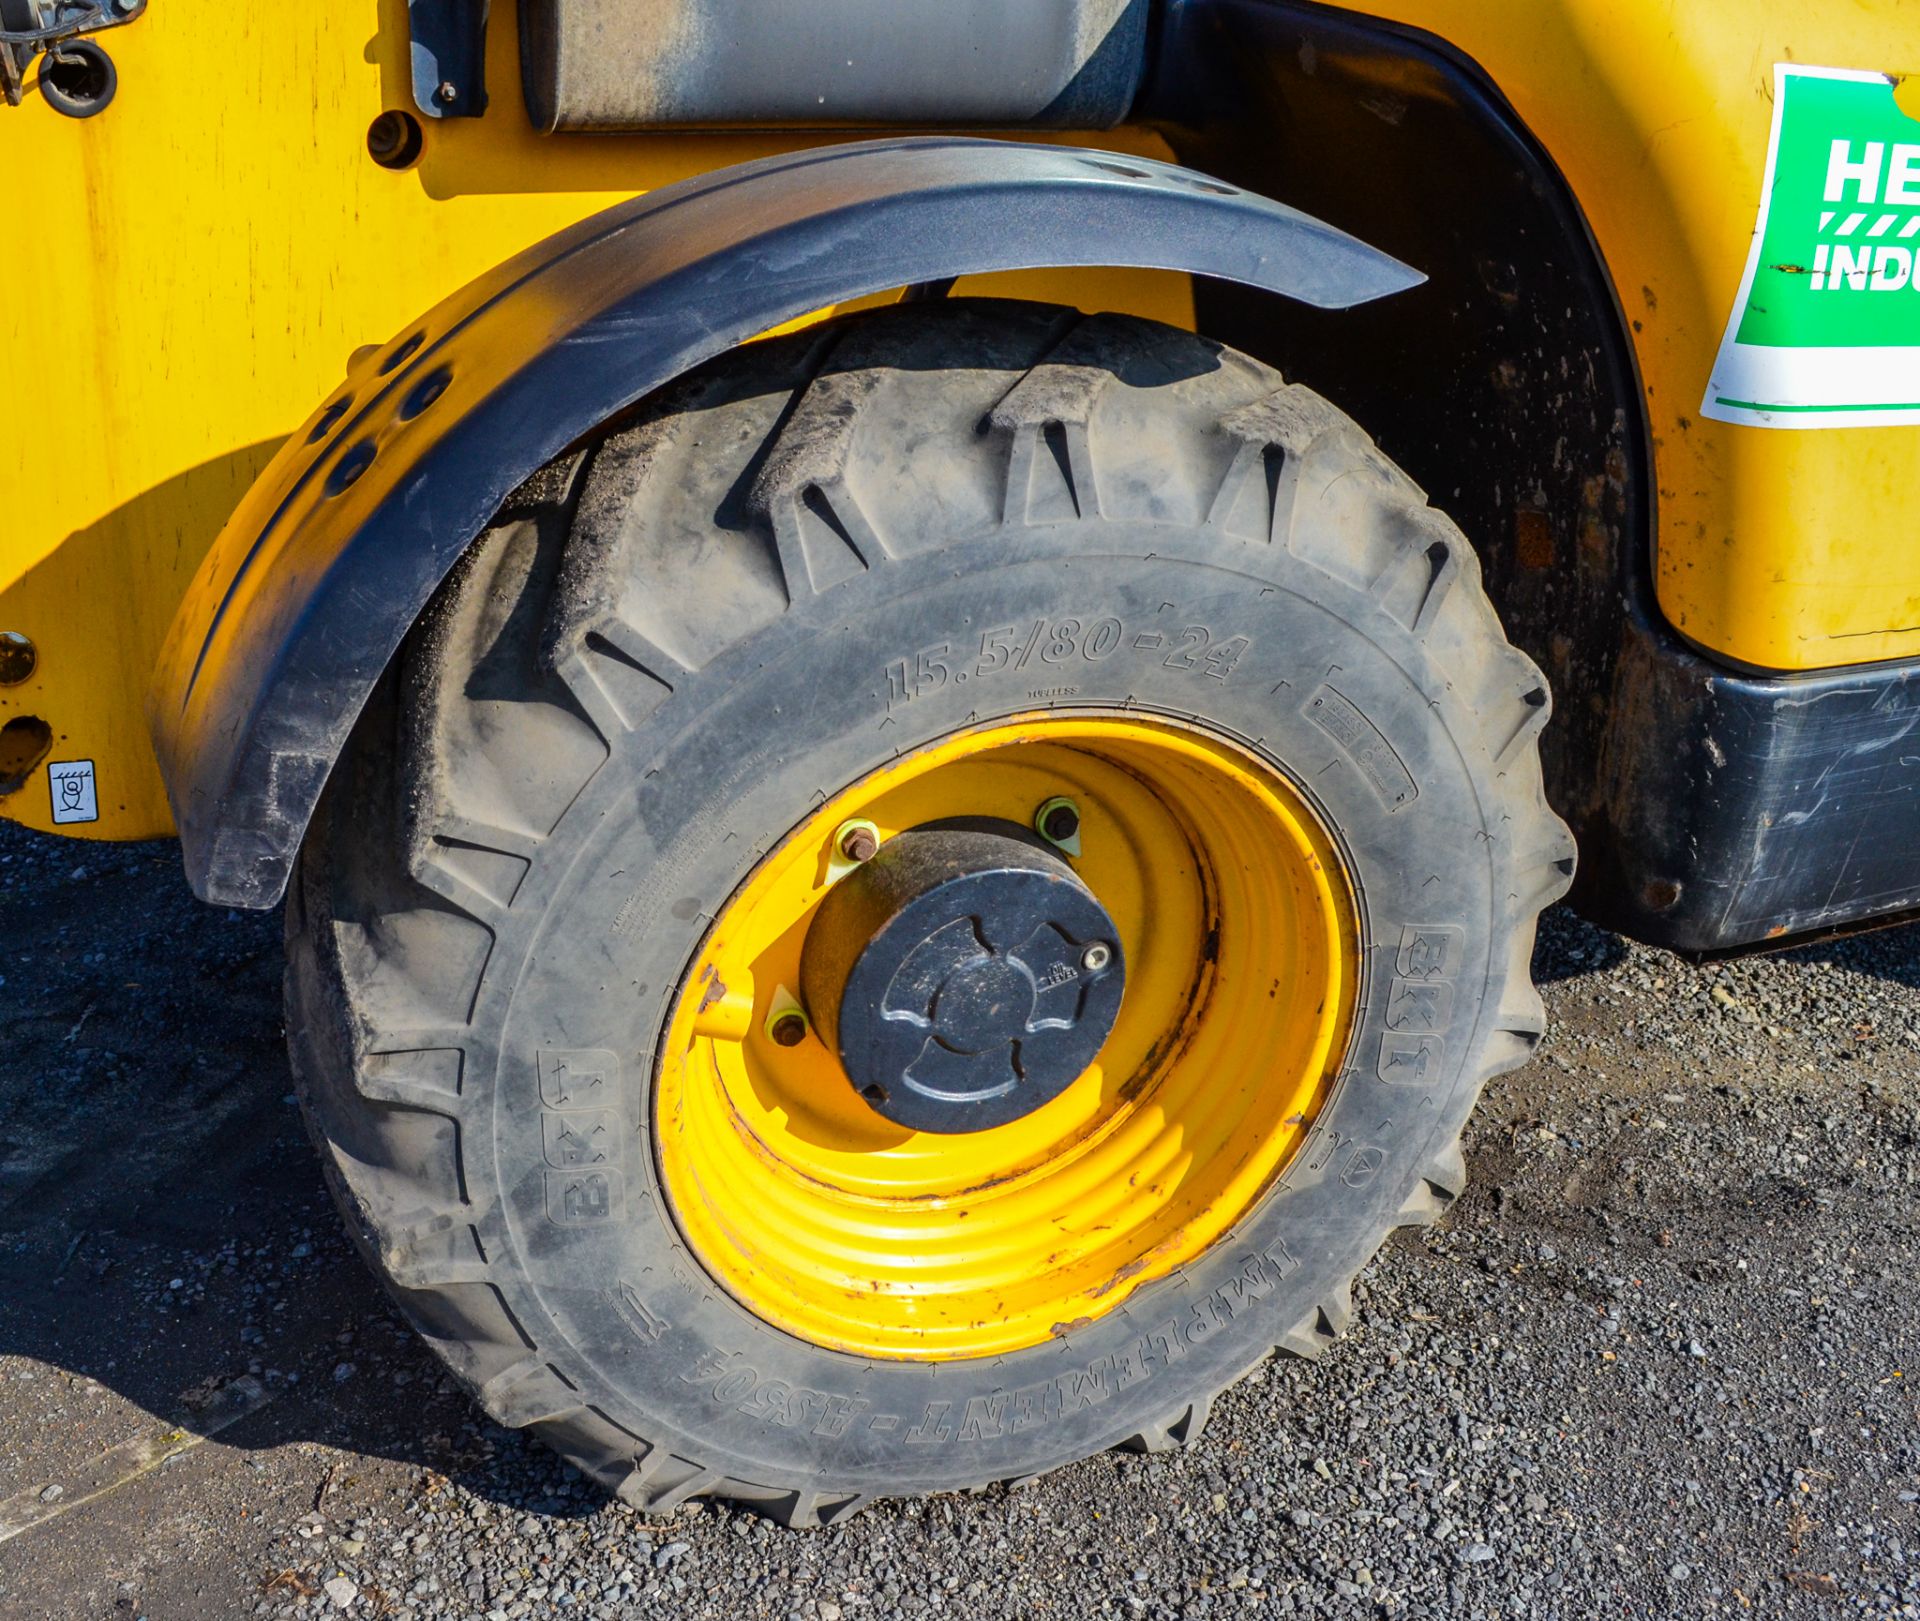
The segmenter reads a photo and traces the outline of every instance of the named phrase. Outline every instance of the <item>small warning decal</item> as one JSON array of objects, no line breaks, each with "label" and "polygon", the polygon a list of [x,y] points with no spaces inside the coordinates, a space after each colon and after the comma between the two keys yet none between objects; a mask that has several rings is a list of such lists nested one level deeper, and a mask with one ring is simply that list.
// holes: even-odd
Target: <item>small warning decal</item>
[{"label": "small warning decal", "polygon": [[1708,417],[1774,429],[1920,423],[1920,139],[1920,124],[1896,102],[1894,79],[1883,73],[1777,64],[1769,155],[1749,258],[1700,411]]},{"label": "small warning decal", "polygon": [[50,763],[48,767],[53,824],[94,822],[98,820],[95,765],[89,760]]}]

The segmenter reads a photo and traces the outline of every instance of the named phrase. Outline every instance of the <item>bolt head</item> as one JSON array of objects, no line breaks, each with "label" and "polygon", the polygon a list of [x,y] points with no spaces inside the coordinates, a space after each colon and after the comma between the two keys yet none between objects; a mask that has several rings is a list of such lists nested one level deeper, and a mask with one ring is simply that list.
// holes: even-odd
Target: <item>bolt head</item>
[{"label": "bolt head", "polygon": [[450,104],[458,100],[458,89],[452,80],[441,81],[437,89],[437,97],[442,103]]},{"label": "bolt head", "polygon": [[1059,804],[1050,809],[1043,818],[1041,831],[1047,838],[1056,842],[1064,842],[1073,838],[1079,830],[1080,818],[1076,808],[1068,804]]},{"label": "bolt head", "polygon": [[807,1022],[799,1013],[787,1012],[774,1021],[770,1033],[775,1043],[782,1047],[794,1047],[801,1043],[807,1035]]},{"label": "bolt head", "polygon": [[1096,973],[1106,968],[1112,960],[1112,950],[1107,944],[1097,942],[1088,946],[1082,954],[1081,965],[1087,972]]},{"label": "bolt head", "polygon": [[842,839],[840,845],[841,854],[848,860],[863,863],[873,858],[879,847],[879,841],[871,828],[858,827],[848,831]]}]

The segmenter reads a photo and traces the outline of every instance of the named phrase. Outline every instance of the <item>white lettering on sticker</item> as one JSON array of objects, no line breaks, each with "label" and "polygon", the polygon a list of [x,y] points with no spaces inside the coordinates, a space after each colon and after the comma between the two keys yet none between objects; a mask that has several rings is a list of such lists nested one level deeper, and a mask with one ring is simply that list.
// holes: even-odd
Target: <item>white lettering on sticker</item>
[{"label": "white lettering on sticker", "polygon": [[1823,200],[1830,202],[1843,200],[1846,183],[1850,180],[1858,183],[1858,202],[1872,205],[1877,199],[1881,170],[1885,155],[1885,145],[1881,142],[1865,142],[1863,148],[1863,157],[1856,161],[1851,158],[1852,145],[1847,139],[1834,139],[1831,143]]},{"label": "white lettering on sticker", "polygon": [[1889,204],[1920,204],[1920,144],[1898,144],[1893,147],[1884,201]]}]

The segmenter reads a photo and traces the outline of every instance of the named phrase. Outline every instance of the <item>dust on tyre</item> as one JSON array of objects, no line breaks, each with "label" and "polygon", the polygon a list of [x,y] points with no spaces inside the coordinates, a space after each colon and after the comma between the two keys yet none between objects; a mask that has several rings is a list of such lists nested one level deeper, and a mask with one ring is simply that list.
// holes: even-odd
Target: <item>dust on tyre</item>
[{"label": "dust on tyre", "polygon": [[1543,1027],[1527,968],[1536,914],[1570,879],[1572,843],[1543,800],[1534,744],[1548,708],[1539,672],[1504,641],[1465,540],[1338,410],[1247,357],[1160,325],[1030,305],[965,301],[874,312],[716,360],[524,487],[449,580],[361,722],[308,841],[290,921],[289,1022],[304,1099],[336,1191],[401,1304],[497,1419],[530,1427],[623,1497],[654,1510],[711,1491],[811,1524],[887,1496],[1021,1478],[1116,1444],[1154,1449],[1194,1439],[1214,1395],[1276,1348],[1313,1355],[1344,1327],[1350,1280],[1394,1225],[1433,1219],[1462,1186],[1458,1133],[1484,1078],[1525,1059]]}]

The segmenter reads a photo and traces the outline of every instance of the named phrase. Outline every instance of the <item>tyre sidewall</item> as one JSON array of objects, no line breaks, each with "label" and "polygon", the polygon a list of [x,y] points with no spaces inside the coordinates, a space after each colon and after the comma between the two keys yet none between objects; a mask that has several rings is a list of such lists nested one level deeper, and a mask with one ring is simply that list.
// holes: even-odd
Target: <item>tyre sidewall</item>
[{"label": "tyre sidewall", "polygon": [[[1475,1092],[1510,934],[1512,857],[1481,732],[1416,638],[1364,591],[1285,550],[1167,526],[1088,521],[990,536],[888,563],[814,599],[694,673],[638,729],[610,738],[611,754],[553,831],[500,923],[476,1003],[467,1120],[492,1128],[483,1149],[462,1156],[496,1283],[529,1338],[590,1404],[615,1422],[767,1486],[818,1480],[894,1494],[1027,1475],[1145,1433],[1304,1333],[1375,1249],[1435,1154],[1453,1142]],[[827,797],[900,755],[957,730],[1014,714],[1068,709],[1132,710],[1204,725],[1266,755],[1317,805],[1348,859],[1360,902],[1363,960],[1353,1039],[1334,1091],[1296,1157],[1256,1209],[1205,1255],[1045,1345],[990,1358],[937,1364],[865,1359],[816,1347],[766,1324],[711,1280],[681,1240],[655,1168],[651,1124],[656,1043],[705,930],[759,858]],[[618,1159],[586,1199],[551,1144],[588,1104],[622,1127]],[[1024,661],[981,654],[983,639],[1012,627],[1016,652],[1041,628]],[[605,1069],[586,1099],[553,1078]]]}]

